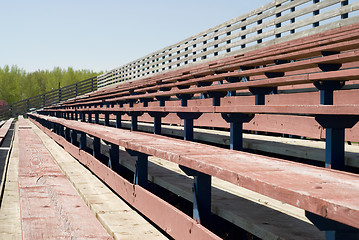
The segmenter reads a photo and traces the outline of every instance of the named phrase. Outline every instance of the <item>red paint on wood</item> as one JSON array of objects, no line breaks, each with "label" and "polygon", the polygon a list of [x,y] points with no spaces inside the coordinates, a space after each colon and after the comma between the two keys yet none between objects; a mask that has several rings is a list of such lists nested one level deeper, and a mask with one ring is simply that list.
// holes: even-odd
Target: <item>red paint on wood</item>
[{"label": "red paint on wood", "polygon": [[[111,131],[111,135],[104,135],[98,132],[93,135],[108,141],[118,140],[118,145],[164,159],[222,179],[292,205],[317,214],[359,228],[359,222],[359,181],[359,175],[317,167],[249,153],[228,150],[212,146],[145,133],[134,132],[102,126],[97,127]],[[62,119],[44,117],[39,115],[34,115],[85,132],[92,131],[92,124],[70,121]],[[333,195],[339,188],[341,192]]]},{"label": "red paint on wood", "polygon": [[58,167],[41,141],[35,134],[31,128],[24,120],[19,120],[20,126],[18,131],[19,137],[19,183],[21,218],[23,239],[68,239],[72,238],[91,239],[112,239],[83,201],[66,177]]},{"label": "red paint on wood", "polygon": [[171,205],[144,189],[136,185],[130,183],[107,167],[91,155],[79,149],[75,146],[68,142],[63,138],[45,128],[35,121],[31,120],[46,133],[61,145],[71,154],[90,169],[101,179],[107,184],[124,199],[159,226],[171,236],[176,239],[220,239],[220,238],[205,228],[190,217],[186,215]]}]

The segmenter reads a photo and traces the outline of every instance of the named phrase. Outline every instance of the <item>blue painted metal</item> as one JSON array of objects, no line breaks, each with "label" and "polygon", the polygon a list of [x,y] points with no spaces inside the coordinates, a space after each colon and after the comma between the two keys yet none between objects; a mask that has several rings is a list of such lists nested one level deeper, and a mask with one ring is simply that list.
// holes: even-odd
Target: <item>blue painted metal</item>
[{"label": "blue painted metal", "polygon": [[81,121],[83,122],[87,121],[86,120],[85,112],[81,112]]},{"label": "blue painted metal", "polygon": [[154,134],[159,134],[157,135],[161,134],[161,117],[157,116],[155,117],[154,118]]},{"label": "blue painted metal", "polygon": [[100,138],[96,137],[94,137],[93,142],[93,156],[98,159],[100,158],[101,150],[101,145]]},{"label": "blue painted metal", "polygon": [[161,128],[162,118],[168,115],[168,113],[162,112],[149,112],[149,115],[154,118],[154,128],[153,133],[156,134],[161,134]]},{"label": "blue painted metal", "polygon": [[177,116],[184,120],[184,140],[192,141],[193,139],[193,121],[194,119],[198,119],[202,114],[203,113],[196,113],[184,112],[180,112],[182,113],[177,113]]},{"label": "blue painted metal", "polygon": [[95,124],[99,124],[99,113],[97,112],[93,115],[95,115]]},{"label": "blue painted metal", "polygon": [[189,168],[181,165],[179,165],[182,170],[188,175],[194,177],[193,186],[193,218],[199,223],[203,225],[209,225],[211,222],[211,176],[195,170]]},{"label": "blue painted metal", "polygon": [[[339,70],[342,66],[342,64],[340,63],[322,63],[318,64],[318,66],[323,72],[334,71],[335,71]],[[322,56],[328,56],[338,54],[341,52],[335,51],[322,51]]]},{"label": "blue painted metal", "polygon": [[67,127],[66,126],[65,133],[65,139],[69,142],[71,142],[71,134],[70,136],[71,133],[69,128]]},{"label": "blue painted metal", "polygon": [[116,113],[116,128],[121,128],[121,115],[123,114],[119,113]]},{"label": "blue painted metal", "polygon": [[159,100],[160,104],[160,107],[164,107],[165,106],[165,102],[169,100],[170,98],[170,96],[157,96],[156,99]]},{"label": "blue painted metal", "polygon": [[181,105],[182,107],[186,107],[188,104],[188,100],[192,98],[193,96],[193,94],[179,94],[175,95],[181,100]]},{"label": "blue painted metal", "polygon": [[110,150],[109,165],[111,165],[112,170],[113,170],[118,173],[119,173],[120,169],[119,158],[119,146],[115,144],[110,143]]},{"label": "blue painted metal", "polygon": [[109,126],[109,113],[106,112],[104,115],[105,115],[104,125],[107,126]]},{"label": "blue painted metal", "polygon": [[215,106],[220,106],[220,99],[228,94],[226,93],[228,92],[223,92],[217,91],[219,92],[215,91],[217,92],[211,91],[213,92],[208,92],[209,97],[213,98],[213,100],[212,105]]},{"label": "blue painted metal", "polygon": [[328,219],[313,213],[306,211],[305,214],[308,219],[320,230],[325,232],[325,239],[328,240],[358,240],[359,238],[359,229],[355,228],[352,227],[336,221]]},{"label": "blue painted metal", "polygon": [[145,154],[137,151],[129,150],[131,149],[126,149],[127,152],[132,156],[136,156],[137,158],[136,163],[136,167],[134,179],[134,184],[138,185],[144,188],[147,188],[148,184],[148,155]]},{"label": "blue painted metal", "polygon": [[222,118],[226,121],[230,123],[230,149],[235,150],[243,150],[243,123],[251,121],[253,119],[254,115],[245,114],[239,113],[222,113]]},{"label": "blue painted metal", "polygon": [[64,126],[60,125],[59,128],[59,134],[63,137],[65,137],[65,133]]},{"label": "blue painted metal", "polygon": [[193,119],[184,119],[184,140],[192,141],[194,139],[193,128]]},{"label": "blue painted metal", "polygon": [[345,140],[345,128],[352,128],[359,120],[359,116],[343,115],[316,115],[315,119],[322,127],[326,129],[326,144],[325,167],[340,170],[344,170],[345,166],[345,152],[344,148]]},{"label": "blue painted metal", "polygon": [[92,123],[92,114],[90,111],[88,114],[88,123]]},{"label": "blue painted metal", "polygon": [[333,94],[334,90],[338,90],[342,88],[345,84],[345,82],[343,81],[316,81],[318,82],[314,82],[314,86],[319,90],[320,90],[320,104],[325,105],[333,105]]},{"label": "blue painted metal", "polygon": [[255,95],[255,105],[265,105],[265,95],[272,93],[277,91],[277,87],[249,87],[249,91],[254,95]]},{"label": "blue painted metal", "polygon": [[136,115],[132,115],[131,118],[131,131],[137,131],[138,129],[138,116]]},{"label": "blue painted metal", "polygon": [[79,146],[81,150],[85,150],[87,146],[86,143],[87,140],[86,133],[82,132],[80,134],[80,146]]},{"label": "blue painted metal", "polygon": [[73,145],[78,146],[79,144],[77,138],[77,131],[76,130],[72,130],[71,133],[71,142]]}]

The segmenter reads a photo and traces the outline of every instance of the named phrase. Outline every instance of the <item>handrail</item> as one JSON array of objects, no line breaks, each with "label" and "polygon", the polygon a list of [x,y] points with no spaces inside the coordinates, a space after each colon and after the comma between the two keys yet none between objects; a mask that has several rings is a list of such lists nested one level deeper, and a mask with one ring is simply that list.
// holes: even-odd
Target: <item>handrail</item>
[{"label": "handrail", "polygon": [[24,115],[31,110],[35,110],[61,102],[93,91],[97,90],[97,77],[93,77],[61,88],[60,88],[26,99],[22,100],[6,106],[0,107],[0,119],[6,119],[20,115]]}]

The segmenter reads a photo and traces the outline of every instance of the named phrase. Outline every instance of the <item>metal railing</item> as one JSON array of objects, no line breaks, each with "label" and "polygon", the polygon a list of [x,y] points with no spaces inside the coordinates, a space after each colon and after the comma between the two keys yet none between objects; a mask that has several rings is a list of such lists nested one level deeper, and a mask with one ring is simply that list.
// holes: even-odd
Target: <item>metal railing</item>
[{"label": "metal railing", "polygon": [[188,38],[182,41],[147,55],[142,58],[136,60],[98,76],[98,89],[116,84],[120,82],[136,80],[156,74],[206,61],[208,59],[222,58],[244,52],[281,42],[283,42],[310,35],[353,23],[359,22],[359,0],[339,0],[275,0],[257,9]]},{"label": "metal railing", "polygon": [[72,98],[91,92],[97,90],[97,77],[93,77],[70,85],[47,92],[43,94],[32,97],[6,106],[0,107],[0,119],[6,119],[20,115],[25,115],[27,112],[38,109],[48,106],[53,105]]}]

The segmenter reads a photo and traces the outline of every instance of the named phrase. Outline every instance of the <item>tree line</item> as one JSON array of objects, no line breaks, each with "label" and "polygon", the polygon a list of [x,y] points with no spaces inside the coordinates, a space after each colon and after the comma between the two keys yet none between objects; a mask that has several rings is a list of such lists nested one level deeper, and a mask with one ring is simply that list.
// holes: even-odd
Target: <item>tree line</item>
[{"label": "tree line", "polygon": [[75,70],[71,67],[64,69],[58,67],[54,67],[53,70],[40,70],[29,73],[15,65],[11,66],[5,65],[2,69],[0,66],[0,100],[5,100],[9,104],[29,98],[43,93],[81,81],[101,74],[102,72],[98,73],[90,70]]}]

